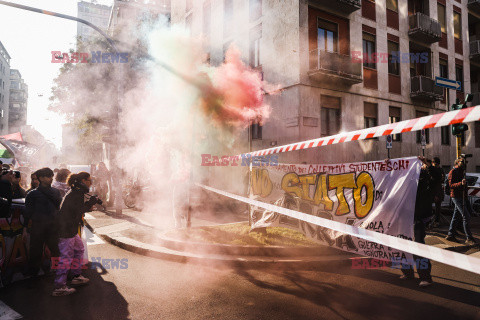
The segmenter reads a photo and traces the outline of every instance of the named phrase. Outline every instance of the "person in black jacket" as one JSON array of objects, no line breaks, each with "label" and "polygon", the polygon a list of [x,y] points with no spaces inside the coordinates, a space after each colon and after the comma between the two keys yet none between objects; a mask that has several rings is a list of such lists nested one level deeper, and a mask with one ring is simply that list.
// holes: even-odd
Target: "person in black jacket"
[{"label": "person in black jacket", "polygon": [[13,172],[8,169],[3,170],[2,168],[0,179],[0,217],[5,218],[10,217],[10,212],[13,195],[12,182],[13,176]]},{"label": "person in black jacket", "polygon": [[71,270],[73,277],[70,285],[79,285],[88,283],[89,279],[81,276],[81,270],[84,248],[82,240],[78,233],[79,226],[83,224],[82,219],[85,213],[92,210],[92,206],[98,202],[98,198],[91,196],[89,200],[85,202],[85,196],[88,192],[92,182],[90,174],[86,172],[70,175],[67,182],[71,189],[66,195],[62,203],[58,217],[59,245],[60,256],[54,284],[53,296],[57,296],[68,295],[74,293],[76,289],[67,287],[66,283],[69,270]]},{"label": "person in black jacket", "polygon": [[[418,157],[423,163],[420,173],[416,197],[414,217],[414,241],[420,243],[425,244],[426,229],[426,225],[433,215],[432,204],[434,199],[433,184],[433,180],[429,172],[429,166],[431,165],[431,161],[427,161],[424,157]],[[420,280],[419,287],[425,287],[431,285],[433,282],[431,275],[431,263],[429,259],[414,255],[415,264]],[[413,265],[403,265],[401,279],[414,279]]]},{"label": "person in black jacket", "polygon": [[[31,219],[32,223],[30,233],[30,247],[29,272],[31,276],[36,277],[38,273],[42,260],[44,244],[47,245],[52,257],[58,257],[58,242],[57,229],[55,221],[62,199],[59,191],[51,187],[53,179],[53,171],[49,168],[42,168],[35,173],[40,183],[39,187],[29,192],[26,197],[25,202],[25,214],[24,212],[25,225],[28,226]],[[24,240],[26,237],[27,228],[24,228]]]}]

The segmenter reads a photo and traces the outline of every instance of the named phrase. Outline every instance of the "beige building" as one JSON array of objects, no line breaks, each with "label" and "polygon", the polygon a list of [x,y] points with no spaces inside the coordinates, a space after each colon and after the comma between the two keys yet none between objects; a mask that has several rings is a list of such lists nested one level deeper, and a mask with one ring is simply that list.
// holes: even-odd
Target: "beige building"
[{"label": "beige building", "polygon": [[9,129],[9,133],[14,133],[20,131],[21,127],[26,125],[27,114],[28,96],[28,85],[24,81],[19,70],[11,69],[10,72],[10,89],[9,108],[8,123]]},{"label": "beige building", "polygon": [[[465,93],[476,93],[475,102],[480,101],[478,79],[480,68],[480,1],[476,0],[392,0],[305,0],[287,1],[265,0],[216,0],[204,1],[180,0],[172,3],[172,24],[185,24],[194,36],[206,36],[205,50],[210,53],[210,62],[215,65],[222,62],[225,50],[232,41],[240,48],[244,61],[260,71],[267,82],[280,85],[284,90],[280,95],[266,96],[273,109],[272,117],[261,129],[255,124],[250,132],[255,150],[338,133],[444,112],[458,98],[463,99]],[[385,159],[387,155],[386,137],[282,154],[281,162],[329,163]],[[455,140],[449,127],[426,130],[426,157],[440,156],[444,166],[450,166],[455,158]],[[419,133],[406,133],[394,137],[391,158],[422,155],[421,137]],[[480,125],[472,122],[465,136],[463,152],[475,155],[469,165],[469,171],[480,171]],[[446,91],[435,85],[435,76],[461,81],[462,91],[448,90],[448,101]]]},{"label": "beige building", "polygon": [[11,58],[1,41],[0,44],[0,135],[8,134],[8,121],[9,107],[10,85],[10,60]]},{"label": "beige building", "polygon": [[[77,3],[77,17],[81,19],[85,20],[93,24],[101,29],[105,32],[107,31],[109,19],[111,12],[112,6],[103,5],[92,2],[81,1]],[[86,41],[90,41],[96,37],[102,37],[99,33],[90,27],[82,23],[77,23],[77,37],[81,40]]]}]

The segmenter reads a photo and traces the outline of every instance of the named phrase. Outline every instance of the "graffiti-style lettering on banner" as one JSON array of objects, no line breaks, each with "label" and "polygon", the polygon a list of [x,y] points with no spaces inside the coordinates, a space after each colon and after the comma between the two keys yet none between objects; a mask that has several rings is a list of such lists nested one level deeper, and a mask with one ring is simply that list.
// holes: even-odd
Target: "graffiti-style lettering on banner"
[{"label": "graffiti-style lettering on banner", "polygon": [[[403,158],[386,161],[325,165],[321,164],[309,165],[293,165],[281,164],[277,167],[253,168],[250,183],[250,198],[268,203],[343,223],[411,240],[413,236],[413,225],[414,209],[421,162],[416,158]],[[257,207],[252,207],[250,212],[253,221],[252,228],[271,226],[288,227],[302,232],[308,237],[323,244],[336,247],[343,250],[379,259],[395,261],[404,261],[412,259],[411,255],[373,242],[347,235]]]}]

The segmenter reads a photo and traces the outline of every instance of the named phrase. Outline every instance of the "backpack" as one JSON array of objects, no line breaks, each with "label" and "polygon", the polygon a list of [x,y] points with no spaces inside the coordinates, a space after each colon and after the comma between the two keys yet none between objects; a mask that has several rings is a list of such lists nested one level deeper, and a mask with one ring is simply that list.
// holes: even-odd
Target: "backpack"
[{"label": "backpack", "polygon": [[450,195],[450,191],[451,191],[449,183],[449,176],[451,171],[446,175],[444,183],[444,189],[445,195],[451,196]]}]

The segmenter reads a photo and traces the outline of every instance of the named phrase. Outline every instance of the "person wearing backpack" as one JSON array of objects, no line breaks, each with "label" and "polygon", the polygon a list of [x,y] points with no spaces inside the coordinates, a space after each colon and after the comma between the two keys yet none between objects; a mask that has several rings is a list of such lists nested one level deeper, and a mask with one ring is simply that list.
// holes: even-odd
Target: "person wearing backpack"
[{"label": "person wearing backpack", "polygon": [[[429,172],[429,166],[431,165],[431,161],[427,161],[424,157],[418,157],[423,163],[420,173],[416,197],[414,220],[414,241],[420,243],[425,244],[426,228],[427,224],[433,216],[432,205],[434,199],[433,184],[433,180]],[[431,263],[429,259],[414,255],[415,264],[420,280],[419,287],[426,287],[434,283],[431,276]],[[402,274],[401,279],[414,279],[413,265],[407,264],[409,265],[402,265]]]},{"label": "person wearing backpack", "polygon": [[462,218],[464,231],[466,238],[465,245],[475,245],[476,243],[470,228],[470,217],[471,211],[468,199],[467,190],[467,185],[465,177],[465,161],[462,157],[455,160],[455,167],[448,173],[448,183],[450,190],[450,196],[455,206],[447,237],[445,239],[449,241],[458,242],[456,235],[456,225]]}]

